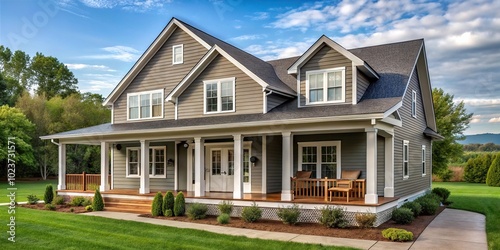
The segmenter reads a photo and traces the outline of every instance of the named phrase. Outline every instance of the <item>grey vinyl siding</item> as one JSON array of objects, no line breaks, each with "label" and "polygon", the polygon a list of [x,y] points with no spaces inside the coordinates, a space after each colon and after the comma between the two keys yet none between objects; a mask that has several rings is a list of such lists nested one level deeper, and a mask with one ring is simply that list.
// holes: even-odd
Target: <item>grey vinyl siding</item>
[{"label": "grey vinyl siding", "polygon": [[[426,127],[426,122],[423,107],[421,93],[416,68],[413,73],[408,87],[403,100],[403,104],[399,111],[402,121],[402,127],[395,127],[394,154],[394,172],[395,195],[400,197],[410,195],[420,191],[425,190],[430,188],[431,172],[431,147],[431,140],[424,136],[423,132]],[[409,140],[409,179],[403,179],[402,158],[403,140]],[[427,151],[427,172],[426,176],[422,176],[421,157],[421,151],[422,145],[426,145]],[[412,117],[411,112],[412,90],[416,91],[417,97],[417,114],[416,118]]]},{"label": "grey vinyl siding", "polygon": [[362,97],[368,87],[370,83],[368,79],[363,73],[358,70],[357,71],[357,101],[359,101]]},{"label": "grey vinyl siding", "polygon": [[[140,179],[136,177],[134,178],[126,178],[126,152],[128,147],[140,147],[140,144],[122,144],[122,150],[113,149],[113,160],[114,164],[113,169],[114,170],[113,177],[114,189],[138,189],[140,185]],[[174,165],[170,166],[167,163],[166,170],[166,178],[150,178],[150,189],[153,190],[162,190],[160,191],[173,190],[174,188]],[[175,150],[174,147],[175,142],[163,142],[159,143],[150,143],[150,146],[166,146],[166,160],[170,159],[174,159]]]},{"label": "grey vinyl siding", "polygon": [[181,190],[187,190],[187,148],[183,147],[183,143],[181,143],[177,145],[178,153],[178,181],[178,189]]},{"label": "grey vinyl siding", "polygon": [[267,96],[267,111],[269,111],[278,106],[282,104],[289,99],[281,95],[273,94]]},{"label": "grey vinyl siding", "polygon": [[255,163],[254,167],[250,162],[251,180],[251,192],[254,193],[260,193],[262,189],[262,137],[251,137],[249,138],[244,138],[252,141],[251,150],[251,156],[255,156],[259,160]]},{"label": "grey vinyl siding", "polygon": [[[216,116],[242,114],[259,113],[263,113],[262,100],[262,87],[229,61],[219,54],[178,98],[178,119],[193,118],[208,116]],[[236,77],[235,84],[235,112],[222,113],[218,114],[210,114],[204,115],[204,85],[203,81],[220,79]]]},{"label": "grey vinyl siding", "polygon": [[266,178],[267,184],[267,193],[272,193],[281,192],[282,184],[282,136],[267,136],[266,141],[267,139],[267,180]]},{"label": "grey vinyl siding", "polygon": [[316,70],[333,68],[340,67],[345,67],[345,88],[345,103],[352,103],[352,62],[347,58],[335,50],[325,45],[305,64],[301,67],[300,72],[300,105],[305,107],[306,103],[306,72],[312,70]]},{"label": "grey vinyl siding", "polygon": [[[114,103],[114,123],[122,123],[127,121],[127,94],[137,92],[161,89],[165,89],[165,96],[175,87],[203,56],[208,50],[200,44],[185,32],[178,28],[172,34],[162,46],[130,84],[127,88]],[[183,63],[172,65],[172,45],[183,44]],[[165,102],[164,105],[164,113],[165,119],[174,119],[174,104]]]},{"label": "grey vinyl siding", "polygon": [[385,184],[385,138],[378,136],[377,139],[377,194],[383,196],[384,192]]}]

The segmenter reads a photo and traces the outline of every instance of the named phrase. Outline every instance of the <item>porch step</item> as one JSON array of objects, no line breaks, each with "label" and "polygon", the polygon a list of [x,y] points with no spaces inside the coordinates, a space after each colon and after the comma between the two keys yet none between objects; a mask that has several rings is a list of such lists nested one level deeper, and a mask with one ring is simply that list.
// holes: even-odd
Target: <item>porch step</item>
[{"label": "porch step", "polygon": [[126,212],[142,214],[151,212],[151,202],[153,201],[147,200],[124,199],[120,198],[109,198],[105,197],[104,200],[105,206],[105,210],[107,211]]}]

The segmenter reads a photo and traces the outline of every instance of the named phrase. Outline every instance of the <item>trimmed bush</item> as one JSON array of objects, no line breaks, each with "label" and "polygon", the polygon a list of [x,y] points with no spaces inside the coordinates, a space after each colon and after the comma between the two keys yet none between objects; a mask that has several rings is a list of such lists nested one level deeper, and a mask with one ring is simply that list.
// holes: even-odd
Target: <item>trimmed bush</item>
[{"label": "trimmed bush", "polygon": [[85,207],[85,210],[89,212],[90,212],[94,211],[94,207],[91,205],[89,205]]},{"label": "trimmed bush", "polygon": [[230,215],[226,213],[224,213],[220,214],[217,218],[217,222],[220,224],[228,224],[230,221]]},{"label": "trimmed bush", "polygon": [[208,208],[206,204],[196,203],[192,203],[187,210],[187,214],[190,219],[195,220],[202,219],[206,217],[206,214],[208,210]]},{"label": "trimmed bush", "polygon": [[442,203],[446,203],[448,198],[450,194],[450,191],[448,189],[439,187],[437,187],[432,189],[432,193],[435,194],[440,197],[440,202]]},{"label": "trimmed bush", "polygon": [[39,198],[35,195],[31,194],[27,196],[28,204],[36,204],[39,200]]},{"label": "trimmed bush", "polygon": [[494,155],[490,153],[480,154],[473,158],[468,159],[467,163],[464,169],[464,181],[472,183],[486,183],[487,174],[493,160]]},{"label": "trimmed bush", "polygon": [[241,214],[242,219],[246,222],[251,223],[252,223],[260,219],[262,215],[262,211],[261,210],[255,202],[254,202],[252,206],[246,207],[243,208]]},{"label": "trimmed bush", "polygon": [[405,208],[401,207],[396,209],[392,212],[392,220],[396,222],[398,224],[410,224],[412,221],[413,223],[414,217],[413,212],[409,208]]},{"label": "trimmed bush", "polygon": [[345,217],[345,210],[340,207],[327,206],[322,208],[321,209],[321,215],[318,220],[322,225],[324,225],[329,228],[344,228],[348,226],[348,222],[346,218]]},{"label": "trimmed bush", "polygon": [[[172,192],[170,191],[168,191],[165,196],[163,200],[163,214],[168,217],[170,217],[173,215],[174,203],[174,196]],[[168,212],[169,210],[170,212],[170,213]]]},{"label": "trimmed bush", "polygon": [[220,212],[220,214],[226,214],[230,215],[232,213],[233,207],[233,203],[230,201],[221,201],[217,206]]},{"label": "trimmed bush", "polygon": [[500,153],[497,153],[489,169],[487,174],[486,183],[488,186],[499,187],[500,187]]},{"label": "trimmed bush", "polygon": [[162,202],[163,204],[163,197],[160,191],[155,196],[153,200],[152,205],[151,212],[152,216],[159,216],[163,215]]},{"label": "trimmed bush", "polygon": [[382,235],[383,237],[392,241],[404,242],[405,241],[412,241],[413,239],[413,233],[403,229],[393,228],[389,228],[382,231]]},{"label": "trimmed bush", "polygon": [[65,198],[61,196],[57,196],[53,199],[52,204],[59,205],[63,205],[65,201],[64,199]]},{"label": "trimmed bush", "polygon": [[440,205],[438,200],[429,196],[422,196],[424,197],[420,197],[414,201],[418,202],[420,204],[422,209],[421,214],[424,215],[434,215],[436,212],[439,206]]},{"label": "trimmed bush", "polygon": [[70,212],[74,212],[74,208],[70,208]]},{"label": "trimmed bush", "polygon": [[52,202],[54,197],[54,193],[53,188],[51,184],[47,184],[46,187],[44,195],[44,200],[45,204],[53,203]]},{"label": "trimmed bush", "polygon": [[73,206],[84,206],[84,207],[92,204],[92,202],[91,200],[84,197],[78,196],[77,197],[73,197],[71,201],[70,200],[70,205]]},{"label": "trimmed bush", "polygon": [[93,200],[92,205],[93,210],[96,211],[103,211],[105,206],[103,200],[102,196],[101,195],[99,190],[97,189],[96,189]]},{"label": "trimmed bush", "polygon": [[374,223],[376,222],[377,216],[376,214],[370,213],[356,213],[355,216],[356,221],[358,225],[358,227],[363,228],[369,228],[373,227]]},{"label": "trimmed bush", "polygon": [[403,204],[401,207],[410,209],[413,213],[413,215],[415,218],[419,216],[420,215],[422,211],[422,207],[421,206],[418,202],[414,201],[410,202],[408,202]]},{"label": "trimmed bush", "polygon": [[173,211],[175,216],[181,216],[185,214],[185,201],[184,194],[181,192],[179,192],[175,198],[174,205],[174,211]]},{"label": "trimmed bush", "polygon": [[297,224],[300,214],[300,208],[298,205],[294,204],[294,205],[287,207],[280,207],[277,212],[277,215],[284,224],[294,225]]},{"label": "trimmed bush", "polygon": [[46,204],[45,205],[45,209],[48,210],[54,211],[56,210],[56,206],[50,203]]}]

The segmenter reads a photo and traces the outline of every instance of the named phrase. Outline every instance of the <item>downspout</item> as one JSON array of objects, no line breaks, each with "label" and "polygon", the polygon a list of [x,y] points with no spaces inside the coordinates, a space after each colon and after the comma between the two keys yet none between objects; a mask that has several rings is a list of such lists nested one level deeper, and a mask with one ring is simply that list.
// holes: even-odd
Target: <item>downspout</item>
[{"label": "downspout", "polygon": [[51,143],[55,144],[55,145],[59,146],[59,143],[57,143],[53,140],[55,139],[51,139]]}]

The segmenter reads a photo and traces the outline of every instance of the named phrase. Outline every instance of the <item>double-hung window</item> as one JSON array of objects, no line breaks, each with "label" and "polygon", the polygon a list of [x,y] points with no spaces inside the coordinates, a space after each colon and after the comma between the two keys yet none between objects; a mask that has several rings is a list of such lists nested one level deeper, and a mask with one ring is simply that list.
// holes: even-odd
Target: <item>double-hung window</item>
[{"label": "double-hung window", "polygon": [[[152,178],[161,178],[166,177],[166,146],[154,146],[149,148],[149,176]],[[126,162],[127,168],[127,177],[138,177],[142,175],[140,165],[141,159],[140,152],[140,148],[136,147],[128,147],[127,150]]]},{"label": "double-hung window", "polygon": [[422,176],[425,176],[426,174],[426,146],[424,145],[422,145]]},{"label": "double-hung window", "polygon": [[127,94],[128,102],[127,101],[128,111],[127,115],[129,120],[147,119],[154,118],[159,118],[163,117],[163,90],[154,90],[156,91],[151,91],[135,93],[131,93]]},{"label": "double-hung window", "polygon": [[345,102],[345,67],[340,67],[331,69],[324,70],[306,71],[306,99],[308,104],[329,103]]},{"label": "double-hung window", "polygon": [[204,113],[206,114],[228,112],[235,112],[235,78],[227,78],[225,79],[204,81]]},{"label": "double-hung window", "polygon": [[340,141],[327,141],[323,142],[299,142],[299,170],[304,171],[312,171],[311,178],[324,178],[326,177],[334,179],[340,177]]},{"label": "double-hung window", "polygon": [[182,44],[180,45],[174,45],[172,48],[172,63],[175,64],[182,64],[183,62],[183,46]]},{"label": "double-hung window", "polygon": [[403,178],[405,179],[409,178],[409,141],[404,140],[403,143]]}]

